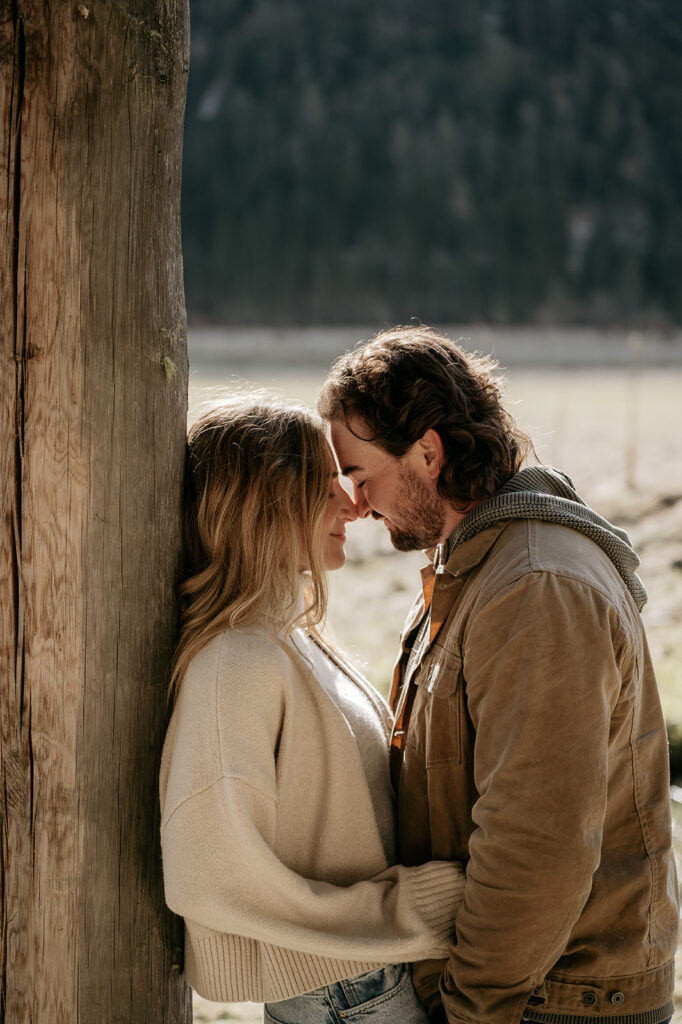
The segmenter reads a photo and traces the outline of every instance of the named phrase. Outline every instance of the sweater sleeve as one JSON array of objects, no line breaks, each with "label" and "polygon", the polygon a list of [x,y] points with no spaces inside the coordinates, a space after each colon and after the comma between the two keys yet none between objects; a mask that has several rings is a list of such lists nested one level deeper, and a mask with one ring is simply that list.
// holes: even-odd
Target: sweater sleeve
[{"label": "sweater sleeve", "polygon": [[[276,753],[281,741],[286,668],[276,651],[264,665],[262,648],[257,666],[246,661],[230,666],[239,678],[238,692],[232,695],[228,733],[219,740],[229,748],[220,760],[201,756],[202,763],[213,763],[216,771],[199,785],[193,751],[212,745],[204,721],[193,722],[193,708],[201,709],[192,692],[184,693],[183,722],[177,722],[170,774],[173,799],[164,803],[161,834],[166,900],[171,909],[186,919],[215,931],[237,935],[288,949],[334,959],[388,963],[445,956],[464,882],[462,865],[438,861],[412,868],[393,866],[369,879],[342,886],[302,876],[281,860],[277,851],[278,810]],[[183,791],[176,783],[179,774],[192,780],[191,789]],[[348,843],[354,842],[349,824]],[[252,689],[258,687],[257,701]]]},{"label": "sweater sleeve", "polygon": [[347,960],[366,960],[388,963],[444,956],[465,881],[461,864],[434,862],[414,868],[394,866],[367,880],[344,887],[306,878],[287,867],[276,855],[272,843],[276,826],[276,801],[240,778],[220,777],[212,786],[181,805],[166,822],[162,834],[166,902],[174,912],[209,929],[238,935],[306,953]]},{"label": "sweater sleeve", "polygon": [[590,894],[593,875],[599,864],[608,777],[607,753],[611,715],[620,688],[619,651],[623,649],[623,635],[617,613],[605,596],[579,580],[536,571],[509,585],[478,613],[466,639],[464,666],[468,702],[476,733],[475,783],[479,795],[472,812],[475,828],[470,840],[465,893],[456,928],[457,937],[440,983],[449,1021],[482,1024],[511,1024],[519,1020],[530,996],[565,949],[572,930]]}]

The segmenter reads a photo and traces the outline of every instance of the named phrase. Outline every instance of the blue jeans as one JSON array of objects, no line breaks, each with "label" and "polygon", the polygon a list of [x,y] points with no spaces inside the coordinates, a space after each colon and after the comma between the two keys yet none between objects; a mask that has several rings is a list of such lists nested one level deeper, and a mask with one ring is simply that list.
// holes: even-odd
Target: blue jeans
[{"label": "blue jeans", "polygon": [[428,1024],[428,1017],[413,988],[409,964],[389,966],[348,979],[284,1001],[265,1004],[263,1019],[266,1024],[342,1024],[347,1021],[359,1024]]}]

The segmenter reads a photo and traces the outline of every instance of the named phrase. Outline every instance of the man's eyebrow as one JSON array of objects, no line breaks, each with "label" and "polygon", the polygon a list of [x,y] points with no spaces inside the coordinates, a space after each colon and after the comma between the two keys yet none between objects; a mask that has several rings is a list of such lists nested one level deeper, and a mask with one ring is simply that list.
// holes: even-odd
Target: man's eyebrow
[{"label": "man's eyebrow", "polygon": [[359,465],[347,465],[349,466],[342,467],[341,471],[342,475],[346,476],[354,472],[363,471],[363,467]]}]

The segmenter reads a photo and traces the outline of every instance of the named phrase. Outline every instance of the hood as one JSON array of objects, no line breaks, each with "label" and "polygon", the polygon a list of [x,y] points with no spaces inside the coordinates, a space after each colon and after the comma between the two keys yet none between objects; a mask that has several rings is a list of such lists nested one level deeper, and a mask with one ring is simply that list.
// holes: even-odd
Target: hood
[{"label": "hood", "polygon": [[556,523],[579,531],[599,545],[613,563],[640,610],[647,600],[646,591],[636,571],[640,562],[625,531],[614,526],[584,503],[575,490],[570,478],[556,469],[542,466],[531,466],[523,469],[506,483],[493,497],[477,505],[455,529],[448,540],[444,554],[446,561],[457,547],[496,523],[511,519],[533,519]]}]

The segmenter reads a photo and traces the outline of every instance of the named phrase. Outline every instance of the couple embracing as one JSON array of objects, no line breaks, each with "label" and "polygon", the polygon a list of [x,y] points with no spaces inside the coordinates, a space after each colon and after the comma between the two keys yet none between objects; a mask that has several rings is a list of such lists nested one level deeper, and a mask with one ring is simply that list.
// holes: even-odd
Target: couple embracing
[{"label": "couple embracing", "polygon": [[[456,1024],[661,1024],[671,1017],[678,910],[671,832],[666,731],[639,611],[646,597],[628,538],[582,502],[566,475],[542,466],[523,466],[532,446],[503,408],[492,362],[469,354],[435,331],[420,327],[387,331],[337,361],[321,391],[318,417],[300,407],[255,398],[227,400],[204,412],[189,433],[186,511],[187,577],[181,587],[182,621],[172,677],[173,710],[161,767],[161,832],[166,902],[185,919],[185,975],[206,999],[263,1001],[265,1021],[274,1024],[425,1024],[429,1021]],[[388,707],[325,633],[326,573],[344,566],[345,523],[369,515],[382,520],[398,550],[425,549],[430,558],[405,626]],[[339,471],[353,481],[353,499],[340,484]]]}]

